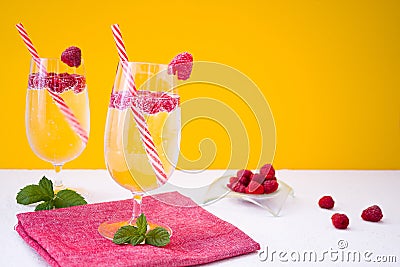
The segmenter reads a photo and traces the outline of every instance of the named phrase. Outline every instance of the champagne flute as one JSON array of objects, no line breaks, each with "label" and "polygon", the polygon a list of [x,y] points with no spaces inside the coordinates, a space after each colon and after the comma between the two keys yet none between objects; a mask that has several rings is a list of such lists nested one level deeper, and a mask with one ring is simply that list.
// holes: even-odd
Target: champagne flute
[{"label": "champagne flute", "polygon": [[[26,132],[30,146],[34,153],[41,159],[53,164],[55,171],[55,175],[52,180],[56,191],[60,190],[64,188],[62,180],[59,175],[64,164],[78,157],[85,148],[89,131],[90,123],[89,103],[85,75],[85,71],[83,61],[79,67],[70,67],[64,63],[60,59],[52,58],[39,58],[40,64],[32,58],[26,99],[26,111],[25,116]],[[62,101],[64,106],[59,106]],[[83,134],[87,138],[82,138]]]},{"label": "champagne flute", "polygon": [[[119,62],[108,112],[105,134],[105,159],[108,171],[113,179],[121,186],[131,191],[134,197],[132,217],[122,221],[108,221],[101,224],[98,229],[99,233],[108,239],[112,239],[116,231],[122,226],[130,224],[134,226],[136,218],[141,214],[141,206],[142,198],[145,193],[163,185],[157,179],[155,171],[150,163],[136,123],[131,105],[142,113],[168,179],[176,167],[179,153],[181,119],[180,115],[179,98],[177,92],[175,76],[168,75],[167,70],[168,66],[161,64],[126,62],[127,68],[124,73],[123,63]],[[137,90],[136,97],[129,90],[129,82],[126,76],[127,71],[132,74]],[[172,234],[172,230],[158,222],[148,222],[151,229],[162,225]]]}]

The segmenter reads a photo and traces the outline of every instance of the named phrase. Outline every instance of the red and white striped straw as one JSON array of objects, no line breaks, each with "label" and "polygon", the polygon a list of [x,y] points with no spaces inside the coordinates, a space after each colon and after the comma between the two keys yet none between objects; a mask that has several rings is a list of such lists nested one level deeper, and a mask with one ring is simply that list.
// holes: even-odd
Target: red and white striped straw
[{"label": "red and white striped straw", "polygon": [[[84,144],[86,145],[88,141],[88,135],[87,131],[83,128],[76,117],[60,95],[48,89],[47,90],[64,116],[71,127],[79,136]],[[40,73],[47,73],[45,66],[41,62],[39,55],[21,22],[15,26],[16,27],[26,46],[38,68]]]},{"label": "red and white striped straw", "polygon": [[[144,117],[141,111],[137,109],[134,105],[130,105],[133,112],[134,118],[139,130],[142,142],[144,143],[145,149],[150,162],[155,172],[157,178],[160,184],[164,184],[168,179],[156,148],[155,146]],[[118,52],[118,53],[123,70],[123,72],[128,82],[128,89],[131,94],[135,97],[137,96],[137,90],[135,84],[133,75],[129,67],[128,62],[128,57],[120,29],[118,24],[113,24],[111,28]]]}]

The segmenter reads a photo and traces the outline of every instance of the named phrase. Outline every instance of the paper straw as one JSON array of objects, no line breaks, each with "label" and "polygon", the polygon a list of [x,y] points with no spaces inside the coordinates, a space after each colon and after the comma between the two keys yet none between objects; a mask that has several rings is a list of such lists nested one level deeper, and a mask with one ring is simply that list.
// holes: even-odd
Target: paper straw
[{"label": "paper straw", "polygon": [[[144,143],[145,150],[149,160],[155,172],[157,178],[160,184],[164,184],[168,179],[156,148],[155,146],[144,117],[141,111],[139,110],[132,104],[131,108],[133,112],[134,118],[139,130],[142,142]],[[128,64],[128,58],[126,50],[120,29],[118,24],[113,24],[111,28],[118,52],[118,53],[123,70],[125,76],[128,82],[128,89],[131,94],[135,97],[138,95],[133,76]]]},{"label": "paper straw", "polygon": [[[62,97],[56,93],[52,91],[47,88],[47,90],[60,110],[73,130],[78,134],[84,144],[86,145],[88,141],[88,134],[84,128],[81,125],[75,116]],[[40,73],[47,73],[45,66],[41,62],[39,55],[21,22],[15,26],[16,27],[26,46],[38,68]]]}]

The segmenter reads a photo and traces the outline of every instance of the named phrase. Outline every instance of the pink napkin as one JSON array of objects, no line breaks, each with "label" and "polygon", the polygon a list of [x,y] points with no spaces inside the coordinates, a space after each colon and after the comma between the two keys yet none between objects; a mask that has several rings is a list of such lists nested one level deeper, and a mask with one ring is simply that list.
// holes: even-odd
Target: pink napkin
[{"label": "pink napkin", "polygon": [[152,197],[148,196],[143,199],[143,210],[148,220],[166,224],[172,229],[173,233],[170,243],[164,247],[156,247],[148,245],[117,245],[102,237],[97,231],[99,224],[107,220],[123,220],[129,218],[132,206],[132,200],[126,200],[86,205],[54,210],[23,213],[17,215],[18,223],[16,230],[25,241],[32,247],[52,266],[183,266],[207,263],[252,252],[260,249],[260,245],[236,227],[231,224],[220,219],[197,205],[190,199],[176,192],[171,192],[158,195],[157,199],[164,198],[174,199],[175,205],[169,205]]}]

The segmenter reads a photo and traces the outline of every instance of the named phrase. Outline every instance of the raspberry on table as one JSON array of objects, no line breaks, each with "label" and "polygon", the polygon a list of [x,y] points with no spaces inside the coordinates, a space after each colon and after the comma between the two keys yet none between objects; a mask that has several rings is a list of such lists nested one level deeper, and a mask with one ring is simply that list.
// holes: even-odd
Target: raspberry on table
[{"label": "raspberry on table", "polygon": [[366,221],[375,222],[377,222],[381,220],[383,216],[382,211],[378,205],[373,205],[364,210],[363,211],[361,215],[362,219]]},{"label": "raspberry on table", "polygon": [[331,219],[333,224],[335,228],[340,229],[346,229],[348,227],[349,223],[349,218],[344,214],[336,213],[332,215]]},{"label": "raspberry on table", "polygon": [[275,192],[278,188],[279,185],[277,181],[275,180],[265,180],[263,184],[264,189],[264,193],[267,194],[269,194]]},{"label": "raspberry on table", "polygon": [[81,49],[77,47],[73,46],[70,47],[68,47],[63,53],[62,51],[61,59],[64,63],[71,67],[79,67],[81,64]]},{"label": "raspberry on table", "polygon": [[323,196],[319,201],[318,203],[321,208],[328,209],[332,209],[334,206],[334,201],[332,197],[330,196]]}]

